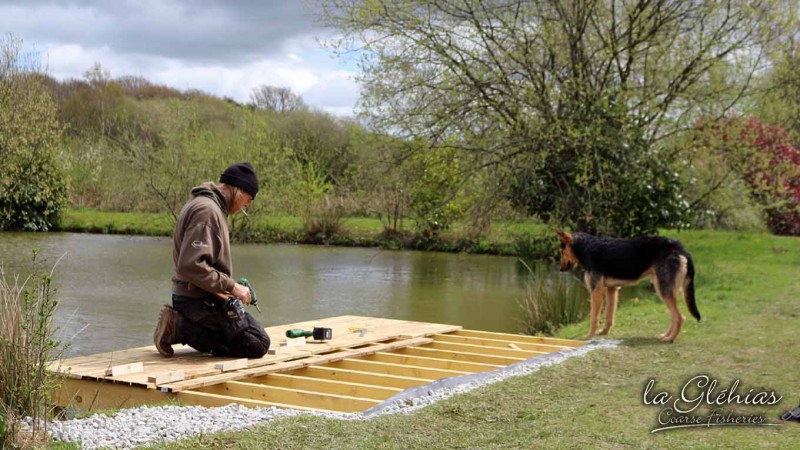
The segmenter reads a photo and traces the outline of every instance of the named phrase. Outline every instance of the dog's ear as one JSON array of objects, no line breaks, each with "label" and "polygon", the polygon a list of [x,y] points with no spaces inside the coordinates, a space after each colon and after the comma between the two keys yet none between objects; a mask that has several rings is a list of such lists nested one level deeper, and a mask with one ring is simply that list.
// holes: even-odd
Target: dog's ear
[{"label": "dog's ear", "polygon": [[571,233],[554,229],[554,232],[557,234],[560,241],[565,244],[568,244],[572,242],[572,237]]}]

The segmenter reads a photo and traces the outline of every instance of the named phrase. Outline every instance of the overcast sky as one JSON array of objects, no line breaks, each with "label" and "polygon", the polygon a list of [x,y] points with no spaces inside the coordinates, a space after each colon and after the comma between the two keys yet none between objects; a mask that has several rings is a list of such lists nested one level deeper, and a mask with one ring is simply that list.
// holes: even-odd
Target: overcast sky
[{"label": "overcast sky", "polygon": [[182,89],[199,89],[218,96],[225,96],[247,103],[252,88],[262,85],[288,87],[302,96],[308,105],[339,115],[351,115],[358,96],[358,87],[352,79],[354,69],[352,63],[340,63],[318,45],[317,38],[325,39],[332,32],[315,25],[309,11],[309,0],[243,0],[235,1],[213,0],[83,0],[65,1],[27,0],[0,0],[0,32],[22,39],[24,50],[40,52],[50,74],[58,79],[80,78],[96,61],[110,71],[112,78],[128,75],[143,76],[151,81]]}]

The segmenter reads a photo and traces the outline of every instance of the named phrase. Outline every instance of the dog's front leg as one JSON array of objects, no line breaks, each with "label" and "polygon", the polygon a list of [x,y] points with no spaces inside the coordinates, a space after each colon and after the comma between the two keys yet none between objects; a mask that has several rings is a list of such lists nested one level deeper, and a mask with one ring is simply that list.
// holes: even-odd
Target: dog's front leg
[{"label": "dog's front leg", "polygon": [[591,302],[590,325],[590,329],[588,335],[584,337],[584,340],[590,340],[596,335],[599,321],[599,317],[605,291],[605,289],[598,286],[591,293]]},{"label": "dog's front leg", "polygon": [[606,291],[605,321],[603,330],[598,334],[605,335],[610,331],[614,324],[615,320],[615,314],[618,303],[618,299],[619,287],[608,287]]}]

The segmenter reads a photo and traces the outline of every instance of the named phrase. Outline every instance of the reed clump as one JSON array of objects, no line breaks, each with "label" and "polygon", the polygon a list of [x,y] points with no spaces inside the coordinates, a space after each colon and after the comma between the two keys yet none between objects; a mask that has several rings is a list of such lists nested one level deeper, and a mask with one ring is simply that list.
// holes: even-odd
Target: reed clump
[{"label": "reed clump", "polygon": [[520,261],[526,269],[528,275],[525,298],[520,302],[524,332],[531,335],[554,335],[562,326],[582,321],[586,316],[590,307],[584,287],[573,275],[556,273],[542,265],[536,265],[534,269],[522,260]]},{"label": "reed clump", "polygon": [[309,208],[304,215],[303,225],[305,233],[304,243],[315,244],[329,244],[338,237],[346,233],[342,223],[343,209],[341,205],[341,200],[332,199],[327,195],[313,208]]},{"label": "reed clump", "polygon": [[48,370],[50,361],[60,359],[65,349],[55,338],[53,319],[58,302],[52,284],[52,272],[24,277],[7,275],[4,268],[0,266],[0,347],[0,448],[31,448],[47,444],[47,423],[54,411],[52,396],[63,380],[62,376]]}]

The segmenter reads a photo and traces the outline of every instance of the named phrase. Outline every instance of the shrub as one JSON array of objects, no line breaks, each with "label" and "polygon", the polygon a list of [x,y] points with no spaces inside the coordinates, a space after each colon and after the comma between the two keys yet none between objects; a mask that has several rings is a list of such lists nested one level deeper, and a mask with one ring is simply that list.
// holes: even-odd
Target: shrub
[{"label": "shrub", "polygon": [[27,61],[20,51],[20,42],[12,38],[0,42],[0,230],[46,231],[54,227],[67,200],[66,179],[57,162],[57,149],[61,133],[57,117],[57,109],[35,68],[35,61]]},{"label": "shrub", "polygon": [[[745,184],[750,196],[765,212],[767,225],[774,234],[800,235],[800,147],[794,146],[792,136],[782,127],[766,124],[756,118],[747,119],[734,117],[718,121],[698,122],[693,152],[702,155],[692,164],[696,166],[704,164],[715,169],[710,174],[719,179],[704,184],[715,186],[717,191],[740,180]],[[702,207],[705,200],[718,198],[718,192],[707,188],[705,193],[693,203]],[[740,199],[736,204],[743,205]]]},{"label": "shrub", "polygon": [[527,281],[526,298],[521,302],[522,318],[525,333],[533,335],[542,334],[553,335],[561,326],[582,321],[588,312],[589,304],[582,284],[572,275],[552,272],[542,265],[536,265],[535,270],[521,260],[529,276]]},{"label": "shrub", "polygon": [[750,118],[741,135],[744,143],[757,149],[749,165],[744,172],[744,180],[749,184],[756,199],[764,205],[767,216],[767,225],[774,234],[800,236],[800,147],[794,145],[791,138],[786,130],[776,125],[767,125],[755,118]]},{"label": "shrub", "polygon": [[337,202],[333,201],[326,195],[318,204],[316,208],[311,209],[304,218],[304,225],[305,235],[304,242],[314,244],[329,244],[338,235],[345,233],[341,220],[342,216],[342,208]]},{"label": "shrub", "polygon": [[[53,413],[51,395],[60,384],[61,376],[47,370],[49,361],[59,359],[64,349],[54,338],[53,317],[58,302],[51,286],[51,274],[34,275],[22,280],[18,275],[8,278],[0,267],[0,321],[0,422],[0,448],[28,447],[35,440],[38,444],[46,435],[47,421]],[[21,420],[27,417],[32,419],[30,432],[23,432]]]}]

